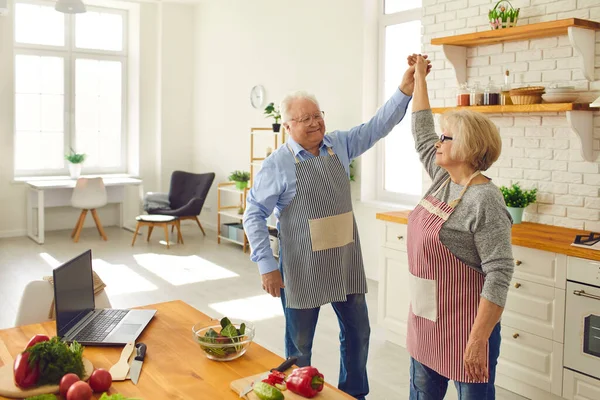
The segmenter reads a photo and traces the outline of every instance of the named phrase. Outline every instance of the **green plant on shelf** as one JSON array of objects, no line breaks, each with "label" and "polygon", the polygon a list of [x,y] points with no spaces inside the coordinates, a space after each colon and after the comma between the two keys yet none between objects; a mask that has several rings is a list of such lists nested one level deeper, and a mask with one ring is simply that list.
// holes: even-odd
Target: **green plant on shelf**
[{"label": "green plant on shelf", "polygon": [[507,207],[518,208],[524,208],[533,203],[537,201],[537,189],[526,190],[522,190],[518,183],[516,183],[509,187],[502,186],[500,189],[504,198]]},{"label": "green plant on shelf", "polygon": [[275,106],[273,102],[270,102],[266,107],[264,111],[264,113],[268,119],[270,117],[275,120],[274,124],[278,124],[281,118],[281,116],[280,112]]},{"label": "green plant on shelf", "polygon": [[245,171],[240,171],[236,170],[231,173],[228,179],[231,181],[235,182],[236,188],[242,190],[246,188],[250,179],[250,173]]}]

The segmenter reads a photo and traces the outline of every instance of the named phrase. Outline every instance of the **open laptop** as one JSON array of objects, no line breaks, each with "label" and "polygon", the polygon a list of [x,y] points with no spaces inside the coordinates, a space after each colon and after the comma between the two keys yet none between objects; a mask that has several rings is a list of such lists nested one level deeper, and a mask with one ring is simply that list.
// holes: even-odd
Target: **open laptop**
[{"label": "open laptop", "polygon": [[60,266],[53,271],[56,317],[57,336],[68,342],[75,341],[85,345],[120,345],[135,341],[156,313],[156,310],[135,310],[95,309],[95,304],[91,249],[87,251]]}]

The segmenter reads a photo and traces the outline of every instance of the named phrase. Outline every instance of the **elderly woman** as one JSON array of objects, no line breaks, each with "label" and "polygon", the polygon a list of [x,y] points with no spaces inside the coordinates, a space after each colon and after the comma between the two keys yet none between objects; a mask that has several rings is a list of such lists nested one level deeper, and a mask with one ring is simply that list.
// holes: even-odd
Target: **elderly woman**
[{"label": "elderly woman", "polygon": [[409,65],[415,65],[415,85],[412,109],[412,128],[417,150],[423,164],[433,183],[408,219],[408,251],[411,307],[408,322],[407,348],[411,356],[411,378],[410,399],[438,400],[444,398],[449,380],[454,380],[460,400],[487,400],[495,398],[494,379],[500,344],[500,320],[513,271],[513,260],[511,248],[511,219],[499,190],[483,173],[498,159],[501,149],[501,139],[495,125],[484,115],[468,111],[446,112],[441,119],[441,137],[436,136],[428,97],[426,79],[428,62],[420,55],[409,56]]}]

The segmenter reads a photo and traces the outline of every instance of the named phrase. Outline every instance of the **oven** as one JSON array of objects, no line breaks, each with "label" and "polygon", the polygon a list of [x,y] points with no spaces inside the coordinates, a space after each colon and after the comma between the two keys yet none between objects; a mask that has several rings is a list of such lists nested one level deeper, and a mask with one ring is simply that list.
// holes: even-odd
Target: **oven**
[{"label": "oven", "polygon": [[577,262],[570,263],[567,272],[566,303],[564,349],[564,367],[600,380],[600,262],[579,259]]}]

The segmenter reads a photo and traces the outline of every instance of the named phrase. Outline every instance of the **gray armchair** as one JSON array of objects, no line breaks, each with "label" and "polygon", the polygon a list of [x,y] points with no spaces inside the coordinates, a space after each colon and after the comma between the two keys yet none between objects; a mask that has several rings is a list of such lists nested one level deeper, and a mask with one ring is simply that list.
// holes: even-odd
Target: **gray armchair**
[{"label": "gray armchair", "polygon": [[168,208],[159,208],[147,210],[149,214],[155,214],[177,216],[180,220],[184,220],[188,219],[196,221],[203,234],[206,235],[204,230],[198,218],[215,177],[215,173],[209,173],[197,174],[181,171],[173,171],[171,178],[170,188],[168,196],[170,204]]}]

